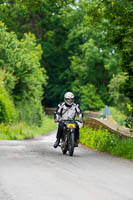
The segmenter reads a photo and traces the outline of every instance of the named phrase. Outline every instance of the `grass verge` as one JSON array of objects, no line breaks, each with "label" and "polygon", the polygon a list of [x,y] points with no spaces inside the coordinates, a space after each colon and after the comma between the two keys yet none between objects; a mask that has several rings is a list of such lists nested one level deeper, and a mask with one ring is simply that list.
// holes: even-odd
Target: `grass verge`
[{"label": "grass verge", "polygon": [[108,152],[113,154],[114,155],[129,159],[133,159],[133,139],[121,139],[119,135],[115,135],[111,133],[107,130],[103,130],[100,128],[99,130],[95,130],[90,128],[85,127],[80,129],[80,143],[84,144],[86,146],[91,148],[96,149],[99,151],[104,152]]},{"label": "grass verge", "polygon": [[21,122],[17,124],[12,125],[8,125],[0,124],[0,140],[22,140],[28,138],[32,138],[38,135],[41,135],[49,132],[56,129],[56,124],[55,124],[53,119],[50,119],[52,118],[48,116],[44,116],[43,122],[41,127],[40,127],[33,125],[28,126],[25,122]]}]

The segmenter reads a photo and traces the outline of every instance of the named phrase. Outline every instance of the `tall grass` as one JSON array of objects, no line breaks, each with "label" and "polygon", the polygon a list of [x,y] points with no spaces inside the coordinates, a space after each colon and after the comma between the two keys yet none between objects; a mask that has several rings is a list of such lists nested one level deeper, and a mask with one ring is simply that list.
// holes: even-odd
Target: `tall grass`
[{"label": "tall grass", "polygon": [[56,125],[53,120],[54,119],[49,118],[48,116],[44,116],[43,118],[42,125],[39,127],[36,125],[35,124],[29,125],[25,122],[20,122],[16,124],[8,125],[0,124],[0,140],[20,140],[28,138],[33,138],[35,136],[44,134],[56,129]]}]

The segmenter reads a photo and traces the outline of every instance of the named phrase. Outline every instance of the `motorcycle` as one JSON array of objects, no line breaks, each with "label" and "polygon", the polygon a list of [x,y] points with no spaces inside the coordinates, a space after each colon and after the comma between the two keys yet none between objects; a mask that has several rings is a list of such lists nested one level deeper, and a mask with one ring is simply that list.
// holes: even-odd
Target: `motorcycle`
[{"label": "motorcycle", "polygon": [[75,145],[75,136],[76,122],[78,122],[82,123],[78,120],[62,120],[63,124],[64,122],[64,127],[61,139],[61,144],[59,145],[61,148],[63,154],[66,154],[68,150],[70,156],[73,156]]}]

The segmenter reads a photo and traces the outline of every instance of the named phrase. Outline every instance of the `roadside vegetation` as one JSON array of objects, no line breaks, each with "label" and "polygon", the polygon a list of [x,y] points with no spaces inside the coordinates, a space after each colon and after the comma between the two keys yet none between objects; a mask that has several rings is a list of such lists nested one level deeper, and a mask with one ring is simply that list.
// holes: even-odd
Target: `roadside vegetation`
[{"label": "roadside vegetation", "polygon": [[90,128],[85,127],[80,129],[80,143],[84,144],[84,145],[93,149],[97,149],[99,151],[104,152],[108,152],[114,155],[129,159],[133,159],[133,139],[122,139],[119,134],[113,134],[108,131],[109,130],[103,130],[101,127],[99,130],[95,130]]},{"label": "roadside vegetation", "polygon": [[21,140],[29,138],[32,138],[36,136],[45,134],[56,129],[56,125],[53,120],[48,116],[44,116],[43,118],[42,125],[39,127],[36,125],[35,124],[29,125],[25,122],[20,122],[15,124],[9,125],[4,125],[2,122],[0,125],[0,140]]},{"label": "roadside vegetation", "polygon": [[110,107],[111,115],[113,120],[117,122],[120,126],[125,126],[125,121],[127,118],[127,116],[118,109],[114,107]]},{"label": "roadside vegetation", "polygon": [[0,81],[0,140],[8,140],[17,139],[19,140],[27,138],[31,138],[37,135],[47,133],[57,128],[53,120],[49,117],[44,115],[43,107],[41,103],[43,96],[43,88],[46,84],[47,77],[44,68],[41,67],[40,62],[42,51],[41,46],[36,43],[36,40],[34,35],[30,33],[25,35],[21,40],[18,40],[16,34],[12,32],[8,33],[6,26],[0,21]]}]

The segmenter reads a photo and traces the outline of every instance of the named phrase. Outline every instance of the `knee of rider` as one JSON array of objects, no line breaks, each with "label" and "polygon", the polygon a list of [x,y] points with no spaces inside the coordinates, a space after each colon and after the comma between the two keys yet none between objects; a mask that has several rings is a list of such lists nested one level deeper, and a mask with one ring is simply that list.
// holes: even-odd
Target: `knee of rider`
[{"label": "knee of rider", "polygon": [[60,129],[61,127],[62,129],[64,125],[61,121],[59,124]]}]

